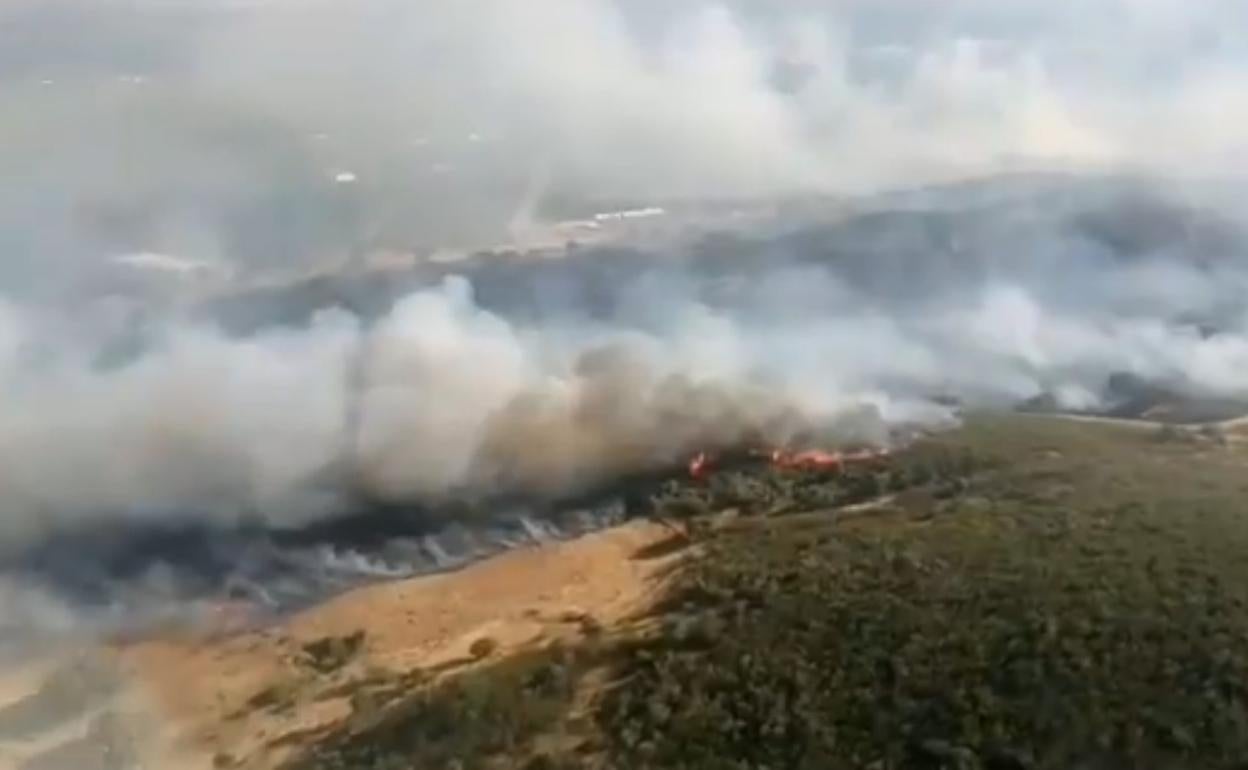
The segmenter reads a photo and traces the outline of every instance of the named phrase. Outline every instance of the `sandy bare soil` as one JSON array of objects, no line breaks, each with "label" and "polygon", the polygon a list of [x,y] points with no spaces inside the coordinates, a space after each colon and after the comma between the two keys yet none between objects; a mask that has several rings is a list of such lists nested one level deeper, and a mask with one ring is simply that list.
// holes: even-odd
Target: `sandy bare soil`
[{"label": "sandy bare soil", "polygon": [[[494,658],[543,644],[625,624],[648,604],[673,557],[645,558],[646,549],[672,536],[670,531],[653,524],[638,522],[576,540],[513,551],[453,573],[373,586],[348,593],[269,628],[221,638],[191,637],[146,640],[114,651],[122,671],[162,722],[160,766],[186,768],[220,765],[262,768],[275,766],[289,751],[340,723],[352,713],[352,694],[361,682],[392,681],[414,673],[441,676],[466,668],[484,657]],[[318,641],[344,645],[343,660],[318,667],[304,647]]]}]

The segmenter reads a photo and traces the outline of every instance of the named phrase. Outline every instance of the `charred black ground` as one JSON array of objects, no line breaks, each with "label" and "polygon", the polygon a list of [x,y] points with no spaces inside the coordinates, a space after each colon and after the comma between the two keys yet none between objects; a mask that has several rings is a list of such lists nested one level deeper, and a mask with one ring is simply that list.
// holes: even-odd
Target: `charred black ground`
[{"label": "charred black ground", "polygon": [[[297,527],[276,528],[258,517],[242,518],[232,523],[171,513],[137,519],[120,516],[57,532],[0,560],[0,572],[45,590],[83,611],[123,610],[138,629],[153,616],[165,620],[184,603],[244,602],[262,616],[292,611],[364,583],[451,570],[506,549],[576,536],[645,516],[677,522],[690,513],[672,493],[689,482],[689,468],[683,464],[628,475],[563,497],[548,499],[517,495],[423,503],[390,504],[362,497],[340,514]],[[769,475],[767,456],[744,450],[716,453],[716,477],[705,488],[721,503],[735,479]],[[693,501],[693,510],[701,510],[708,502]]]},{"label": "charred black ground", "polygon": [[[434,505],[368,505],[300,527],[276,528],[257,518],[227,523],[179,515],[141,520],[118,517],[56,533],[0,561],[0,572],[49,592],[82,611],[124,610],[140,627],[147,615],[163,616],[187,602],[247,602],[260,616],[297,609],[363,583],[450,570],[511,547],[574,536],[618,523],[641,511],[627,508],[628,493],[617,487],[559,502],[526,500],[472,501]],[[634,481],[627,489],[640,489]]]}]

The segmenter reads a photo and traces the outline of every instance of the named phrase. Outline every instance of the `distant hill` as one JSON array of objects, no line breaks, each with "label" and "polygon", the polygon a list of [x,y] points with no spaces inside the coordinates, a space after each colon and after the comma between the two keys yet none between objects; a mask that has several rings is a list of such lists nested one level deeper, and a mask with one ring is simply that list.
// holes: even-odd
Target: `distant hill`
[{"label": "distant hill", "polygon": [[818,215],[833,202],[803,208],[791,202],[754,231],[734,232],[701,229],[690,214],[689,237],[668,249],[616,243],[573,248],[554,260],[548,254],[482,253],[451,263],[420,263],[408,269],[320,275],[282,286],[243,291],[205,303],[198,311],[241,335],[265,326],[303,323],[317,310],[338,305],[368,318],[385,312],[400,296],[455,273],[471,280],[482,306],[510,317],[527,318],[563,308],[611,318],[620,287],[646,274],[676,272],[693,281],[704,302],[732,301],[719,292],[724,277],[758,277],[786,267],[818,267],[853,289],[886,303],[941,301],[990,280],[1009,279],[1042,292],[1061,292],[1054,284],[1083,266],[1111,270],[1149,260],[1177,260],[1201,270],[1233,262],[1248,254],[1248,228],[1218,207],[1212,194],[1197,199],[1189,189],[1135,178],[1016,175],[898,192],[860,199],[836,217]]}]

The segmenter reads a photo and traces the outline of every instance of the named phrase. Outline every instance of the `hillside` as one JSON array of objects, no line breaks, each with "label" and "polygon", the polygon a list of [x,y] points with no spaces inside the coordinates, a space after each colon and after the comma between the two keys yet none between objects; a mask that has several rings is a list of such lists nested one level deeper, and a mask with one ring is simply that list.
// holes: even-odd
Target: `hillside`
[{"label": "hillside", "polygon": [[[1242,517],[1248,449],[1236,428],[1200,430],[1026,416],[973,417],[962,429],[924,439],[882,469],[832,476],[748,468],[655,488],[654,513],[668,525],[636,524],[566,543],[524,548],[454,573],[359,589],[260,630],[125,642],[92,656],[93,666],[57,672],[8,684],[0,724],[11,756],[37,751],[16,768],[59,768],[57,757],[97,755],[100,767],[128,767],[120,757],[158,755],[161,767],[320,768],[907,768],[1234,767],[1248,756],[1248,659],[1242,648],[1248,633],[1248,529]],[[86,738],[74,739],[74,722],[90,723]]]}]

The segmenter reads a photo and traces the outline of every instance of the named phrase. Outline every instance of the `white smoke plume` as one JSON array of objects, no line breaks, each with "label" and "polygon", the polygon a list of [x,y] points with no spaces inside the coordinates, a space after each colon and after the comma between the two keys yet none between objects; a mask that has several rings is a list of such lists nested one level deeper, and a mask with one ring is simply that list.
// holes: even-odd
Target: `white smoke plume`
[{"label": "white smoke plume", "polygon": [[[342,510],[346,498],[360,490],[382,500],[434,500],[462,494],[518,489],[554,495],[624,472],[681,462],[698,449],[757,441],[783,444],[823,430],[826,440],[884,440],[887,425],[944,418],[936,396],[955,395],[975,405],[1007,405],[1048,392],[1073,409],[1098,405],[1110,374],[1126,371],[1200,395],[1248,395],[1248,329],[1242,309],[1221,317],[1216,335],[1203,334],[1183,318],[1218,307],[1235,307],[1248,279],[1238,259],[1203,268],[1177,251],[1100,262],[1090,243],[1046,226],[1029,232],[1038,240],[1029,254],[966,253],[933,267],[915,262],[907,272],[869,259],[806,263],[777,243],[748,246],[768,253],[761,273],[737,265],[727,253],[703,264],[637,265],[614,288],[621,302],[615,311],[594,315],[545,303],[539,317],[488,309],[475,300],[470,279],[456,276],[411,292],[371,325],[335,308],[317,312],[306,325],[231,336],[208,321],[168,320],[157,325],[145,346],[123,362],[102,366],[93,349],[50,340],[37,315],[11,305],[1,317],[0,493],[7,539],[23,541],[54,528],[101,516],[233,519],[258,516],[275,526],[295,526]],[[628,259],[608,250],[579,259]]]},{"label": "white smoke plume", "polygon": [[[1098,0],[1073,10],[1048,2],[706,2],[673,4],[634,0],[473,0],[455,3],[311,0],[17,0],[0,12],[0,274],[8,301],[0,321],[0,488],[4,528],[25,538],[66,520],[97,515],[265,517],[291,523],[318,517],[341,504],[342,474],[384,498],[437,496],[513,484],[553,492],[639,465],[676,461],[693,447],[762,437],[780,442],[871,404],[885,423],[933,416],[932,394],[950,392],[998,405],[1052,392],[1072,406],[1095,403],[1110,372],[1131,371],[1209,394],[1242,392],[1243,318],[1231,312],[1244,279],[1235,262],[1194,267],[1180,241],[1122,268],[1065,225],[1027,231],[1030,242],[992,241],[990,261],[965,265],[956,242],[935,260],[891,260],[880,239],[845,271],[825,265],[859,249],[852,233],[820,264],[780,247],[772,269],[752,272],[731,302],[714,301],[698,268],[645,271],[613,286],[625,311],[586,317],[558,289],[541,316],[516,318],[476,301],[469,280],[413,291],[374,326],[332,307],[305,326],[231,336],[203,319],[157,320],[141,353],[121,365],[99,365],[101,325],[65,320],[113,289],[106,267],[117,254],[148,252],[230,265],[244,280],[382,247],[415,252],[495,243],[554,200],[585,209],[603,198],[685,199],[869,192],[1009,169],[1137,170],[1185,180],[1242,169],[1248,64],[1227,33],[1246,22],[1240,3]],[[923,207],[975,210],[988,205],[971,191],[935,191]],[[1205,337],[1172,319],[1218,307],[1221,334]],[[1036,203],[991,216],[1035,218]],[[982,224],[953,236],[976,241]]]}]

